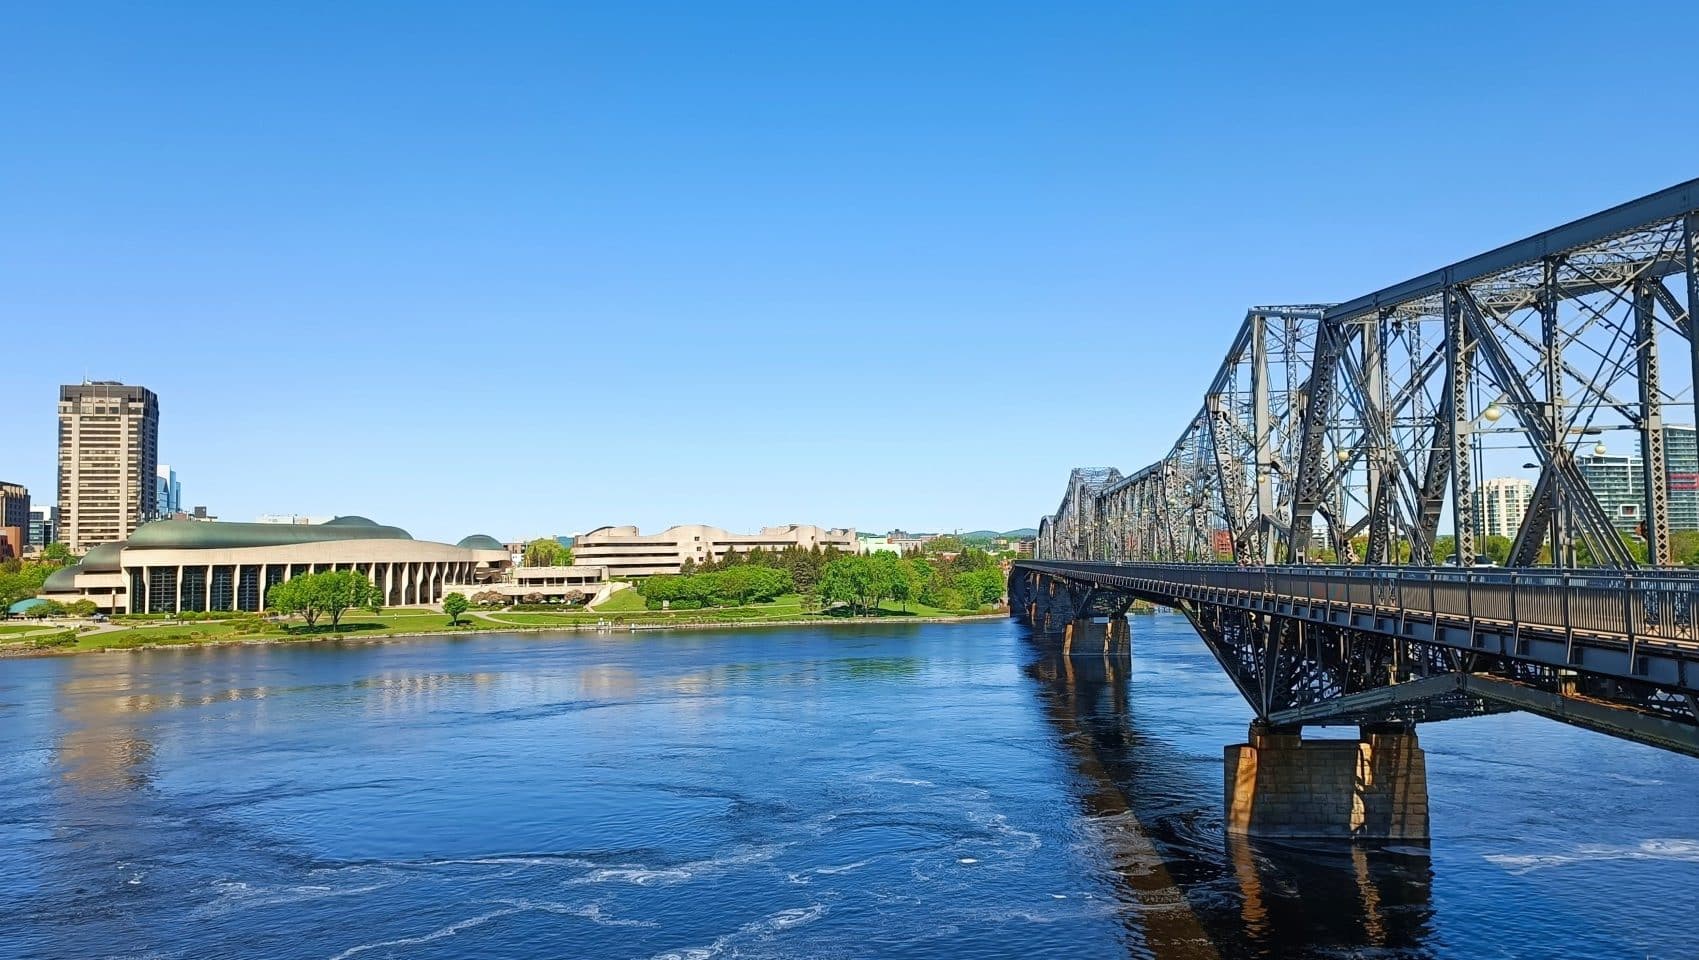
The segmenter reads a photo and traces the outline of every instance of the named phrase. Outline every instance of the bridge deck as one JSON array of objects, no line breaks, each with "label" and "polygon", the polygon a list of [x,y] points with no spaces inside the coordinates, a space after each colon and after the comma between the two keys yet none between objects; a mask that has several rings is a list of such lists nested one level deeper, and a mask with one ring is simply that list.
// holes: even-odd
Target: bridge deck
[{"label": "bridge deck", "polygon": [[1699,634],[1694,627],[1699,578],[1682,573],[1561,572],[1549,569],[1480,571],[1422,567],[1240,566],[1207,564],[1107,563],[1072,561],[1021,561],[1020,568],[1109,587],[1161,604],[1207,603],[1378,633],[1585,673],[1652,683],[1694,697],[1699,694]]}]

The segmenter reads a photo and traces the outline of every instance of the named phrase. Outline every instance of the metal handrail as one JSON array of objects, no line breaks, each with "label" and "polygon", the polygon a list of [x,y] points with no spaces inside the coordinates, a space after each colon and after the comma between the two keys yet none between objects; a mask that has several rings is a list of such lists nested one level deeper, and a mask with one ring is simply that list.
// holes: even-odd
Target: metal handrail
[{"label": "metal handrail", "polygon": [[[1272,597],[1285,596],[1322,604],[1328,611],[1384,608],[1375,587],[1386,580],[1396,584],[1401,617],[1413,599],[1409,586],[1426,584],[1427,614],[1464,622],[1472,639],[1481,621],[1510,625],[1518,645],[1524,627],[1560,633],[1572,652],[1575,632],[1626,638],[1632,662],[1645,640],[1696,640],[1695,611],[1699,609],[1699,573],[1691,571],[1522,568],[1486,571],[1432,567],[1151,563],[1087,564],[1151,580]],[[1034,566],[1077,561],[1023,561]]]}]

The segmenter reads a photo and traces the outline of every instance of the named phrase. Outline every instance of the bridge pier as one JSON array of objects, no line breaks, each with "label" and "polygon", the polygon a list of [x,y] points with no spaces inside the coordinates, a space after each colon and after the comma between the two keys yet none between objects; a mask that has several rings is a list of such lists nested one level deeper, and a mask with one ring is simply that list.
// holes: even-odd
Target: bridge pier
[{"label": "bridge pier", "polygon": [[1130,656],[1130,626],[1125,615],[1108,617],[1099,622],[1099,618],[1083,617],[1072,620],[1064,627],[1062,645],[1063,655]]},{"label": "bridge pier", "polygon": [[1411,727],[1362,728],[1359,740],[1304,740],[1296,728],[1272,728],[1253,722],[1247,743],[1231,745],[1224,750],[1224,795],[1228,835],[1274,838],[1331,838],[1370,841],[1421,841],[1429,838],[1425,756]]}]

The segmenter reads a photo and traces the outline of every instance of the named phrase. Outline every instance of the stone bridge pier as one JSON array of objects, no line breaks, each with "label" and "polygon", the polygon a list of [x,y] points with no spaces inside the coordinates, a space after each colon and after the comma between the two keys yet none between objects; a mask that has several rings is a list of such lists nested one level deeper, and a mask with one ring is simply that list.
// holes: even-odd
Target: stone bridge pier
[{"label": "stone bridge pier", "polygon": [[[1252,723],[1246,741],[1223,748],[1225,831],[1231,837],[1336,839],[1354,842],[1422,842],[1430,837],[1425,759],[1413,726],[1399,722],[1360,727],[1356,739],[1304,737],[1300,726],[1275,726],[1261,720]],[[1127,613],[1134,597],[1128,592],[1017,568],[1009,583],[1010,614],[1032,628],[1033,638],[1048,654],[1074,658],[1131,658],[1131,636]],[[1269,646],[1263,620],[1255,620],[1247,638],[1256,649]],[[1194,618],[1194,624],[1204,634],[1211,626]]]},{"label": "stone bridge pier", "polygon": [[1270,727],[1260,722],[1252,723],[1247,741],[1224,749],[1224,785],[1225,829],[1229,835],[1275,838],[1330,838],[1357,841],[1425,841],[1430,837],[1425,758],[1413,728],[1400,724],[1361,728],[1357,739],[1304,739],[1297,728]]},{"label": "stone bridge pier", "polygon": [[1011,579],[1009,590],[1011,614],[1033,629],[1035,639],[1048,646],[1057,646],[1065,656],[1088,656],[1129,657],[1131,652],[1130,626],[1126,616],[1132,602],[1131,596],[1115,591],[1055,578],[1017,572]]}]

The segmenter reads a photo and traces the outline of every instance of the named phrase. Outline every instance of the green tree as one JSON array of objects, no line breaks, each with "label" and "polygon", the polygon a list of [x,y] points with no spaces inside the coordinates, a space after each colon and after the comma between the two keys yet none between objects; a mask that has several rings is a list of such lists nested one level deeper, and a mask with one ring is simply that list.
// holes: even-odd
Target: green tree
[{"label": "green tree", "polygon": [[41,552],[40,558],[45,561],[60,565],[71,562],[73,558],[68,548],[63,543],[55,542],[46,545]]},{"label": "green tree", "polygon": [[300,614],[309,629],[314,627],[321,616],[329,616],[332,630],[339,629],[341,617],[351,608],[363,608],[376,612],[381,601],[378,589],[366,575],[355,569],[304,574],[272,586],[265,596],[268,608],[289,615]]},{"label": "green tree", "polygon": [[343,613],[352,608],[361,608],[376,612],[382,600],[377,587],[365,574],[357,570],[324,571],[315,575],[318,579],[313,588],[320,608],[331,620],[332,629],[337,630]]},{"label": "green tree", "polygon": [[86,598],[77,600],[65,605],[65,611],[68,615],[85,618],[93,615],[99,610],[94,601]]},{"label": "green tree", "polygon": [[306,582],[312,575],[308,574],[275,584],[266,591],[266,608],[285,615],[301,615],[309,629],[314,627],[322,611]]},{"label": "green tree", "polygon": [[1699,531],[1680,530],[1671,532],[1671,554],[1675,563],[1688,566],[1699,564]]},{"label": "green tree", "polygon": [[458,592],[451,592],[444,597],[442,604],[444,612],[450,616],[450,625],[458,625],[460,621],[459,617],[468,610],[470,603],[467,597]]},{"label": "green tree", "polygon": [[1005,587],[1005,582],[1000,571],[995,568],[983,568],[962,574],[958,579],[957,584],[966,602],[973,607],[996,604],[1001,601]]},{"label": "green tree", "polygon": [[540,538],[527,543],[524,553],[523,565],[527,567],[554,566],[566,566],[572,564],[572,551],[553,538]]}]

